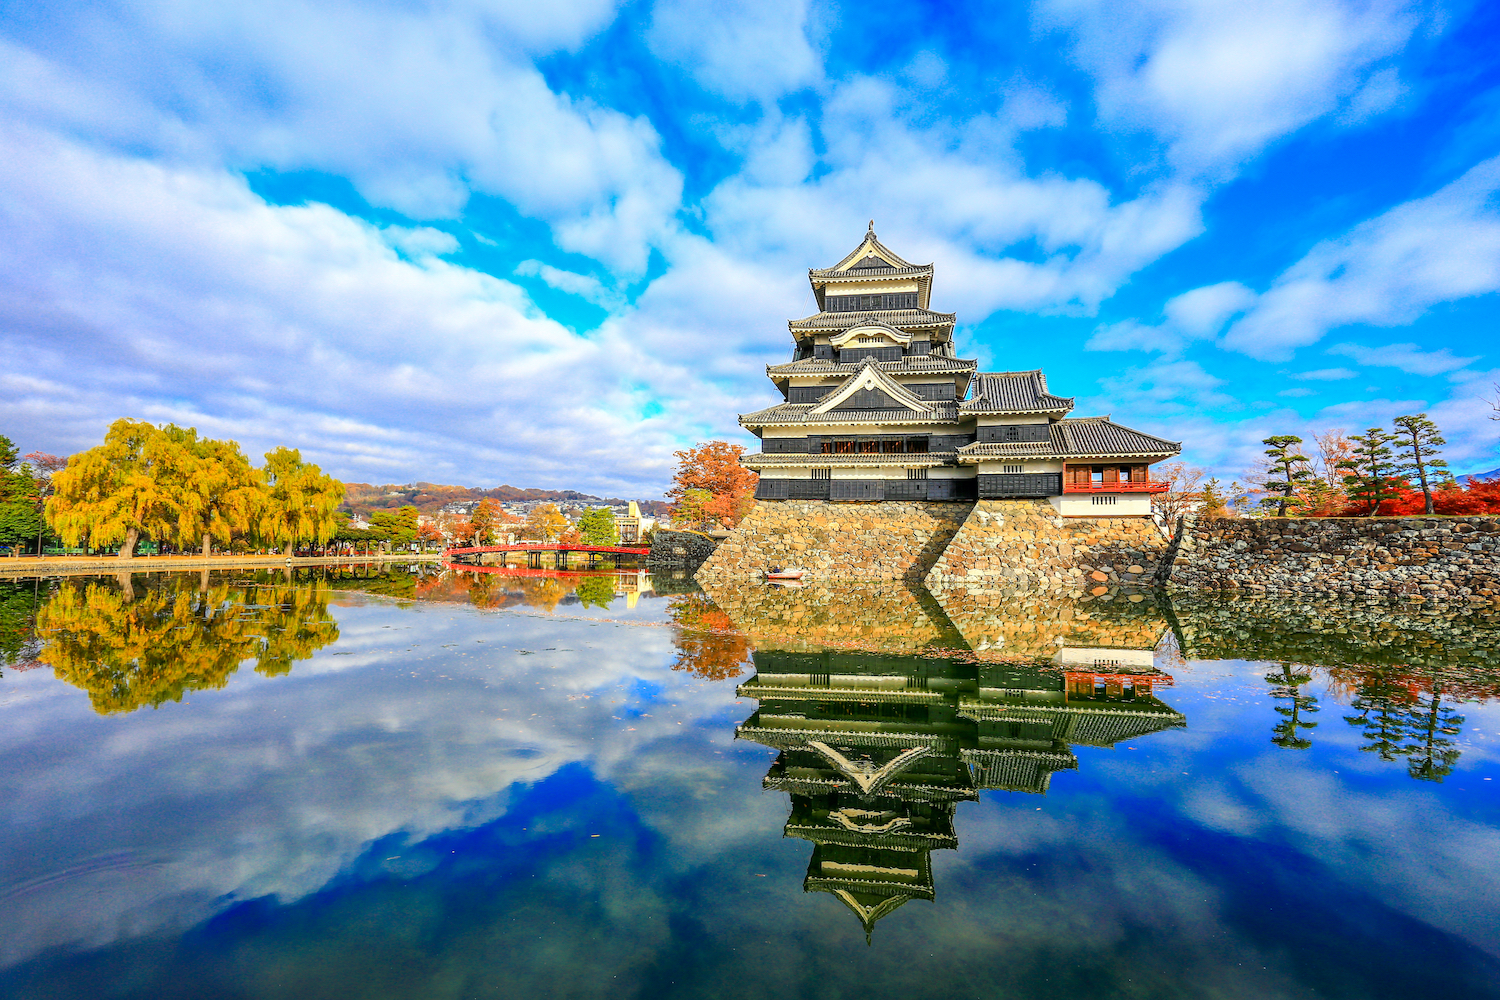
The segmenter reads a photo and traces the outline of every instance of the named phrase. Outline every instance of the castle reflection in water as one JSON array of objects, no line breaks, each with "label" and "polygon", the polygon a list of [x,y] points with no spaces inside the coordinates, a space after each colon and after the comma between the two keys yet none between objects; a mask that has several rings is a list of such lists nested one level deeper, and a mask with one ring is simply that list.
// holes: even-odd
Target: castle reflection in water
[{"label": "castle reflection in water", "polygon": [[[755,673],[736,693],[759,703],[756,711],[737,728],[736,736],[778,750],[763,786],[788,793],[791,811],[783,833],[813,844],[803,889],[832,894],[856,915],[869,938],[877,921],[911,899],[934,900],[931,851],[958,847],[955,807],[987,790],[1044,795],[1054,772],[1078,768],[1073,746],[1107,747],[1187,724],[1185,717],[1157,696],[1173,679],[1156,665],[1158,646],[1169,633],[1168,623],[1149,599],[1124,597],[1108,604],[999,594],[925,595],[904,587],[875,587],[849,591],[780,592],[763,586],[711,594],[742,625],[766,637],[753,654]],[[816,643],[841,640],[860,649],[814,651]],[[877,607],[883,628],[865,632]],[[778,623],[779,642],[769,638],[768,623]]]}]

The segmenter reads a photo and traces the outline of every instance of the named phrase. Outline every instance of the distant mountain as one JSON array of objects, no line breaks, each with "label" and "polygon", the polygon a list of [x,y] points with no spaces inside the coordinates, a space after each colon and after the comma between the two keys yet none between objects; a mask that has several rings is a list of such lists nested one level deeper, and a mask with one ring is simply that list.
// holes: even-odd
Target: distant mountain
[{"label": "distant mountain", "polygon": [[[488,498],[503,502],[547,501],[552,502],[580,502],[622,505],[628,501],[612,498],[602,498],[572,490],[553,490],[525,489],[504,485],[488,490],[423,482],[403,485],[376,485],[361,483],[345,483],[346,499],[341,509],[368,517],[372,511],[397,508],[407,505],[416,506],[421,513],[432,514],[445,505],[457,501],[476,501]],[[647,515],[661,516],[666,515],[668,506],[664,501],[638,501],[642,512]]]},{"label": "distant mountain", "polygon": [[1462,484],[1466,484],[1473,480],[1486,480],[1493,479],[1500,476],[1500,468],[1484,472],[1474,473],[1457,477],[1457,481]]}]

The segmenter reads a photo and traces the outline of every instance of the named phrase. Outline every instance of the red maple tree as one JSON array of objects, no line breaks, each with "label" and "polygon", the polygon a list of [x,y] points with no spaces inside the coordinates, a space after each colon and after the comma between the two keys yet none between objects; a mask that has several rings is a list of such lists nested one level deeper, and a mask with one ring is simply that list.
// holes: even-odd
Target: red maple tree
[{"label": "red maple tree", "polygon": [[673,522],[721,524],[733,528],[753,507],[758,475],[739,464],[745,448],[722,441],[710,441],[693,448],[674,452],[680,463],[674,477],[674,485],[666,495],[673,508]]}]

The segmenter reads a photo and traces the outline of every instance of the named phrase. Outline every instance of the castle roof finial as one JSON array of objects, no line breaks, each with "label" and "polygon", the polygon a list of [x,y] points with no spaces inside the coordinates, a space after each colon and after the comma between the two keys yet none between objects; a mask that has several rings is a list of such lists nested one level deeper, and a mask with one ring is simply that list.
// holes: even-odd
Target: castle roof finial
[{"label": "castle roof finial", "polygon": [[873,219],[869,220],[868,232],[873,235]]}]

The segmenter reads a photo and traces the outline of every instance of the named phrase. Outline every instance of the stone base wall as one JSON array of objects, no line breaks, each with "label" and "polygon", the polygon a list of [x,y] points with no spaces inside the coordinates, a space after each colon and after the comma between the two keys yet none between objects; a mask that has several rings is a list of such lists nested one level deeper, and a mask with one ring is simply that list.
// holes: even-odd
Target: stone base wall
[{"label": "stone base wall", "polygon": [[966,518],[972,504],[957,502],[846,502],[785,500],[759,502],[699,570],[698,579],[706,584],[717,579],[749,578],[772,566],[801,566],[816,580],[920,580],[929,571]]},{"label": "stone base wall", "polygon": [[1200,522],[1186,530],[1167,584],[1174,588],[1260,595],[1306,596],[1321,595],[1380,599],[1500,601],[1500,517],[1478,516],[1451,518],[1408,517],[1328,519],[1218,519]]},{"label": "stone base wall", "polygon": [[926,578],[927,585],[940,600],[942,591],[958,587],[970,591],[1049,590],[1077,596],[1100,596],[1126,588],[1151,587],[1156,570],[1168,547],[1168,540],[1149,517],[1112,517],[1064,518],[1045,500],[982,500],[976,503],[963,525]]},{"label": "stone base wall", "polygon": [[658,529],[653,533],[650,551],[647,557],[647,564],[654,568],[681,568],[687,570],[689,577],[714,551],[717,544],[715,540],[699,533]]}]

